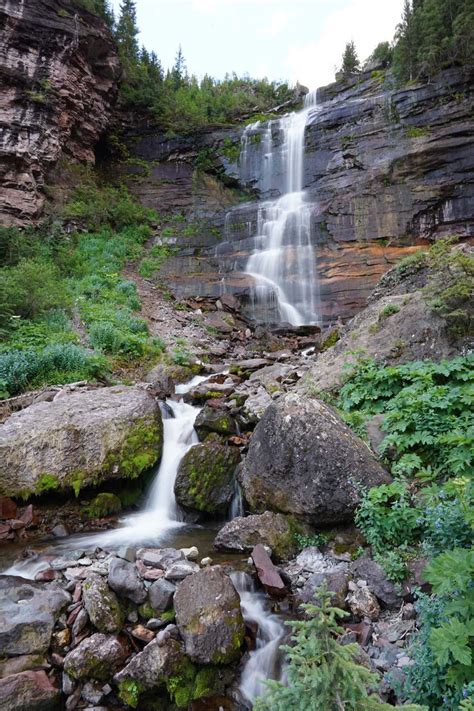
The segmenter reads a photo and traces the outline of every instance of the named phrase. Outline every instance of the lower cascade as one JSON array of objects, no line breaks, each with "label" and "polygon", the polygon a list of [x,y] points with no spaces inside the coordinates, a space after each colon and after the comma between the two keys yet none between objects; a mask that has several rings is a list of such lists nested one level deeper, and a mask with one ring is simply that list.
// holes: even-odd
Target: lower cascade
[{"label": "lower cascade", "polygon": [[276,313],[281,320],[296,326],[319,322],[320,298],[315,253],[311,240],[311,215],[314,205],[306,200],[303,184],[305,129],[309,116],[316,111],[314,92],[307,95],[303,109],[267,123],[262,134],[260,122],[247,126],[242,137],[241,176],[244,182],[248,172],[250,145],[260,138],[260,184],[263,191],[278,191],[281,196],[274,200],[267,200],[259,203],[257,219],[257,233],[253,237],[253,251],[246,263],[245,270],[255,281],[251,291],[251,310],[256,318],[263,321],[274,321]]},{"label": "lower cascade", "polygon": [[266,688],[264,682],[268,679],[279,679],[282,675],[282,656],[280,650],[285,631],[284,627],[280,619],[268,610],[269,604],[265,594],[258,592],[251,576],[243,572],[236,572],[231,575],[235,587],[239,593],[241,600],[241,606],[245,622],[257,625],[255,648],[250,654],[242,672],[239,690],[246,701],[252,702],[264,693]]}]

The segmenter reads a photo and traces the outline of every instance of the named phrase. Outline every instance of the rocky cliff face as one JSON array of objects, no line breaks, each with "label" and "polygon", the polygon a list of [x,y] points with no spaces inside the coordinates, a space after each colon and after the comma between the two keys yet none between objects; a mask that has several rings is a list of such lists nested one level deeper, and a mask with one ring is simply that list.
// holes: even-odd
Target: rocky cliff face
[{"label": "rocky cliff face", "polygon": [[62,156],[85,163],[94,162],[94,146],[107,125],[116,95],[120,68],[118,58],[108,30],[101,20],[67,0],[3,0],[0,10],[0,225],[27,224],[40,216],[45,199],[44,188],[46,178]]},{"label": "rocky cliff face", "polygon": [[[314,114],[306,130],[304,187],[312,204],[312,233],[319,277],[324,322],[350,318],[364,306],[368,295],[382,274],[399,258],[416,249],[419,244],[447,234],[474,235],[473,77],[455,69],[444,72],[432,84],[393,89],[389,74],[370,72],[344,84],[334,84],[319,91],[319,111]],[[163,271],[177,295],[218,295],[225,288],[247,299],[251,280],[243,271],[252,243],[248,237],[256,233],[258,202],[214,184],[212,202],[208,203],[210,172],[221,176],[226,184],[239,185],[261,198],[275,197],[275,191],[264,191],[261,180],[264,123],[255,129],[246,153],[245,181],[239,181],[238,146],[242,130],[207,131],[186,139],[166,136],[150,129],[130,135],[133,154],[152,162],[150,174],[134,182],[133,189],[149,205],[166,212],[183,212],[192,220],[201,221],[192,235],[178,236],[179,254],[168,262]],[[274,122],[271,129],[278,141],[278,124]],[[196,162],[202,171],[195,171]]]}]

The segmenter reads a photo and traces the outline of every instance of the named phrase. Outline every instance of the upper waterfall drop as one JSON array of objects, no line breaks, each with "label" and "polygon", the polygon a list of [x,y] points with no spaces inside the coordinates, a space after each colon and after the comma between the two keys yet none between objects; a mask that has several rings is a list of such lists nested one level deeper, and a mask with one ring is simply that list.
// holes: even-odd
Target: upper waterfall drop
[{"label": "upper waterfall drop", "polygon": [[304,108],[262,125],[258,122],[245,128],[241,141],[241,176],[244,182],[248,173],[249,149],[256,136],[260,136],[261,156],[261,173],[260,182],[263,193],[278,190],[281,196],[274,200],[266,200],[259,204],[257,220],[257,233],[253,237],[253,251],[246,262],[245,271],[255,279],[251,297],[251,306],[254,316],[264,321],[274,320],[275,311],[279,314],[280,320],[296,325],[319,323],[320,297],[314,249],[311,240],[311,213],[312,205],[307,202],[303,187],[305,132],[308,116],[316,110],[316,92],[306,95]]}]

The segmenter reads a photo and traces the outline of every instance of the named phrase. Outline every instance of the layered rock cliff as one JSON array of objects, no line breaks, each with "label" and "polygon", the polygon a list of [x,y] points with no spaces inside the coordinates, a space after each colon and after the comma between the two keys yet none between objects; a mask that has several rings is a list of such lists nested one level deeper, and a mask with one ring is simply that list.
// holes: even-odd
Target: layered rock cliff
[{"label": "layered rock cliff", "polygon": [[61,156],[84,163],[94,163],[94,147],[110,120],[111,109],[115,101],[120,68],[117,53],[107,28],[101,20],[70,0],[4,0],[0,8],[0,224],[6,225],[30,223],[40,217],[45,199],[44,188],[48,177]]},{"label": "layered rock cliff", "polygon": [[[466,237],[474,234],[474,152],[473,87],[472,76],[454,68],[443,73],[432,84],[393,88],[390,75],[375,71],[319,90],[319,110],[314,113],[306,129],[304,187],[312,207],[312,234],[319,277],[323,320],[347,319],[361,309],[377,280],[395,261],[428,240],[451,233]],[[266,142],[261,138],[269,126],[263,122],[250,131],[243,178],[237,150],[243,129],[208,130],[185,138],[151,130],[129,132],[129,144],[134,155],[151,162],[150,173],[133,182],[133,189],[147,204],[165,212],[182,212],[197,225],[192,234],[178,236],[178,255],[169,260],[163,271],[177,296],[218,295],[224,288],[248,300],[251,279],[242,272],[253,244],[249,237],[257,231],[258,196],[264,199],[278,194],[261,185],[261,168]],[[254,193],[254,200],[226,188],[222,184],[238,186]],[[278,122],[271,123],[274,140],[278,141]],[[220,177],[220,188],[213,182],[212,175]]]}]

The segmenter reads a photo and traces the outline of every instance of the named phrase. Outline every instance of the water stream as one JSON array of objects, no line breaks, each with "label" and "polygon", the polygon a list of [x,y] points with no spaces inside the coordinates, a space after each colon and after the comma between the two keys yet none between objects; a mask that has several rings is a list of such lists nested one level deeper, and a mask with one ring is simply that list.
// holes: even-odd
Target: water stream
[{"label": "water stream", "polygon": [[259,182],[262,192],[277,190],[281,196],[276,199],[263,201],[258,206],[257,232],[253,237],[253,251],[247,261],[244,271],[254,278],[254,285],[251,291],[251,308],[256,318],[266,321],[274,320],[275,312],[279,313],[280,320],[296,325],[319,323],[320,297],[314,246],[311,241],[311,213],[315,206],[307,200],[303,185],[305,142],[305,129],[309,116],[316,111],[315,92],[307,95],[303,109],[268,122],[262,127],[260,122],[247,126],[243,133],[240,165],[242,182],[248,178],[250,157],[255,139],[259,137],[261,162],[259,173]]},{"label": "water stream", "polygon": [[[156,475],[149,492],[143,511],[121,519],[119,528],[92,534],[72,536],[45,551],[48,555],[38,552],[37,556],[16,563],[0,573],[4,575],[15,575],[31,579],[40,571],[48,567],[51,554],[59,556],[75,550],[91,549],[97,546],[108,550],[121,546],[137,547],[144,545],[158,546],[163,544],[180,547],[179,529],[189,528],[189,524],[184,521],[174,495],[174,485],[181,459],[198,440],[193,426],[200,409],[184,402],[168,399],[163,409],[164,441],[162,458]],[[244,573],[233,573],[232,578],[235,586],[240,595],[242,610],[245,619],[258,625],[256,650],[251,653],[243,670],[240,690],[243,697],[249,703],[264,690],[261,683],[262,679],[278,677],[278,649],[283,633],[282,622],[269,611],[267,597],[257,590],[251,577]],[[230,517],[243,514],[241,490],[237,487],[230,511]],[[181,396],[208,378],[197,376],[185,385],[176,386],[176,394]]]}]

